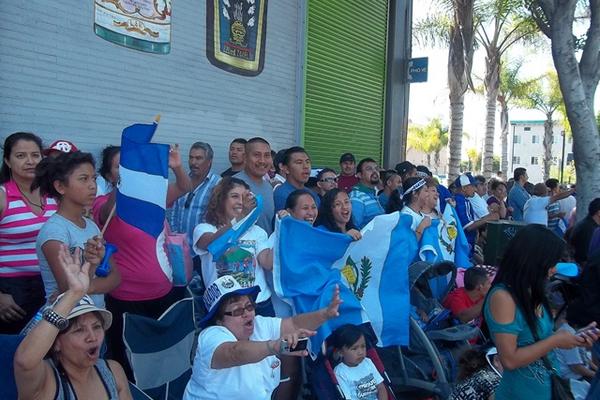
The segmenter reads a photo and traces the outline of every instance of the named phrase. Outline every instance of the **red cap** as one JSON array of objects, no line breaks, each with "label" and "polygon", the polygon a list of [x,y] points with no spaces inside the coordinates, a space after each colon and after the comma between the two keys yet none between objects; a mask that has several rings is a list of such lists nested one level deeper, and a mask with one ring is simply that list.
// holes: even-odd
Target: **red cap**
[{"label": "red cap", "polygon": [[78,149],[72,142],[65,140],[59,140],[52,143],[49,148],[45,149],[42,153],[47,156],[53,150],[62,152],[66,153],[70,153],[78,151]]}]

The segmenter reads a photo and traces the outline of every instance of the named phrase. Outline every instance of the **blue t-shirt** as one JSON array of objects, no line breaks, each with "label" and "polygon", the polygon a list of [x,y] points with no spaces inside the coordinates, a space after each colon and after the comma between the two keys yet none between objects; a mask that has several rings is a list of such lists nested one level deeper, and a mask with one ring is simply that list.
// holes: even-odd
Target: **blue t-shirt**
[{"label": "blue t-shirt", "polygon": [[465,228],[475,221],[475,217],[473,211],[471,203],[468,200],[463,194],[459,193],[455,195],[455,199],[456,205],[455,209],[462,226],[470,248],[472,254],[477,234],[476,230],[466,230]]},{"label": "blue t-shirt", "polygon": [[507,202],[509,207],[513,207],[512,216],[515,221],[523,221],[524,217],[524,210],[525,204],[531,197],[524,187],[519,184],[515,182],[508,195]]},{"label": "blue t-shirt", "polygon": [[[277,212],[284,209],[287,199],[291,193],[298,189],[286,181],[281,185],[276,188],[273,193],[274,202],[275,208],[275,212]],[[320,200],[318,195],[310,189],[304,188],[304,190],[308,191],[312,196],[318,208],[320,205]]]}]

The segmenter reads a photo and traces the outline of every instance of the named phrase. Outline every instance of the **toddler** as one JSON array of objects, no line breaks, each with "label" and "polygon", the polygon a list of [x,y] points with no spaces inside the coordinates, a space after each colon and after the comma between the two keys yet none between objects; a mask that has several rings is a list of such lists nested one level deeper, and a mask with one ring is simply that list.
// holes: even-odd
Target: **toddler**
[{"label": "toddler", "polygon": [[366,343],[364,335],[359,326],[347,324],[340,327],[333,333],[333,341],[336,353],[342,360],[334,369],[335,374],[343,393],[347,399],[354,400],[388,400],[387,390],[383,382],[383,378],[376,368],[372,361],[366,357]]}]

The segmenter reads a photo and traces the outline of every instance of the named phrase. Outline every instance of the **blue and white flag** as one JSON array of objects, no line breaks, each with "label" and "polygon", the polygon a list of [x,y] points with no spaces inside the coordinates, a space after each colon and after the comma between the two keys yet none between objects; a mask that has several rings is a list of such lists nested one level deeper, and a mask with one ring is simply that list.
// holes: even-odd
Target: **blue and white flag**
[{"label": "blue and white flag", "polygon": [[432,220],[432,224],[423,233],[421,240],[419,252],[420,260],[433,264],[445,261],[450,261],[455,263],[456,267],[464,268],[468,268],[472,265],[469,259],[469,246],[463,229],[455,210],[451,205],[447,205],[441,219],[436,219]]},{"label": "blue and white flag", "polygon": [[284,218],[276,228],[276,236],[273,271],[275,290],[279,296],[292,303],[298,313],[314,311],[327,305],[330,300],[334,285],[339,283],[343,302],[340,309],[340,317],[332,320],[318,330],[317,336],[312,340],[312,346],[319,346],[335,328],[347,323],[358,324],[365,322],[367,316],[378,338],[378,346],[408,345],[410,300],[408,277],[408,267],[417,255],[417,240],[410,227],[411,217],[394,213],[375,217],[362,231],[363,239],[353,242],[348,235],[323,231],[291,218]]},{"label": "blue and white flag", "polygon": [[263,200],[261,195],[256,195],[256,207],[245,217],[235,224],[218,238],[208,245],[208,250],[212,255],[214,259],[219,259],[228,249],[228,248],[237,243],[239,239],[248,229],[254,225],[262,213],[263,207]]},{"label": "blue and white flag", "polygon": [[361,302],[371,322],[372,327],[378,339],[378,346],[409,345],[409,325],[410,299],[408,275],[408,267],[416,257],[418,247],[416,237],[411,229],[412,217],[396,212],[391,214],[377,216],[361,230],[362,239],[351,243],[343,257],[335,263],[334,267],[340,269],[349,288]]},{"label": "blue and white flag", "polygon": [[332,233],[314,228],[306,222],[296,220],[291,217],[286,217],[276,223],[275,236],[273,277],[275,290],[281,298],[291,303],[298,314],[315,311],[325,307],[330,303],[336,284],[340,289],[340,296],[343,302],[339,309],[339,317],[330,320],[324,324],[317,330],[317,334],[311,338],[311,349],[319,349],[324,340],[338,327],[345,324],[354,324],[358,325],[368,321],[367,317],[359,301],[349,287],[345,285],[339,269],[333,267],[334,263],[343,257],[352,240],[348,235]]},{"label": "blue and white flag", "polygon": [[119,174],[120,178],[116,200],[116,213],[120,219],[157,239],[164,230],[166,203],[168,184],[168,167],[169,145],[150,143],[158,124],[135,124],[124,129],[122,133]]}]

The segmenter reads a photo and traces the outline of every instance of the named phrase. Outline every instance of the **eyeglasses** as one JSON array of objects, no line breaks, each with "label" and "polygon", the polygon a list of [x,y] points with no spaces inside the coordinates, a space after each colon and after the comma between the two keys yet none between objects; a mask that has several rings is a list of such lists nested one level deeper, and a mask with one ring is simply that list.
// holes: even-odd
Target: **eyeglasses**
[{"label": "eyeglasses", "polygon": [[324,178],[320,180],[320,182],[335,183],[333,182],[337,183],[338,181],[338,177],[330,177],[328,178]]},{"label": "eyeglasses", "polygon": [[186,200],[184,204],[184,208],[187,209],[189,209],[192,201],[195,195],[195,192],[192,191],[187,195]]},{"label": "eyeglasses", "polygon": [[255,310],[255,304],[251,303],[250,303],[245,306],[241,308],[237,308],[233,310],[228,312],[224,312],[224,315],[236,317],[242,316],[245,310],[246,311],[251,312]]}]

